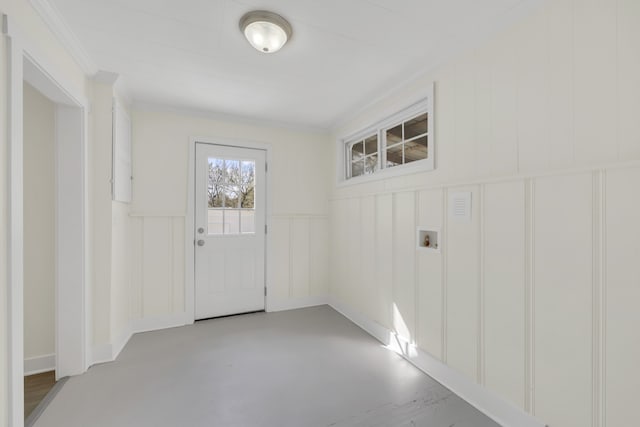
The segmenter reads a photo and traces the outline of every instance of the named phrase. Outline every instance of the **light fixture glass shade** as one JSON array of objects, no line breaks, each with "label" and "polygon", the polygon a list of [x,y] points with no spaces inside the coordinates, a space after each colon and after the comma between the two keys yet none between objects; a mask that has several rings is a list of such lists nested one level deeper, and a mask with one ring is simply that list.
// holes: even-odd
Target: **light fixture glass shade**
[{"label": "light fixture glass shade", "polygon": [[290,38],[292,33],[290,24],[285,19],[278,15],[267,11],[255,11],[245,14],[240,21],[240,28],[251,45],[256,49],[264,53],[274,53],[281,49]]}]

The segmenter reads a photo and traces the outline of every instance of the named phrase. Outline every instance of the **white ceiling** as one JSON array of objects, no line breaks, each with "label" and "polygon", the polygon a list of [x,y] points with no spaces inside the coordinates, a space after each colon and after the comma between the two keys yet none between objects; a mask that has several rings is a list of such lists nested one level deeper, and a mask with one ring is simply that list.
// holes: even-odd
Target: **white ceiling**
[{"label": "white ceiling", "polygon": [[[135,103],[154,104],[173,108],[208,111],[313,128],[330,128],[348,114],[371,102],[375,97],[434,65],[448,53],[503,25],[532,0],[172,0],[51,0],[99,69],[120,74],[130,91]],[[294,33],[290,42],[280,52],[268,55],[255,51],[244,38],[238,27],[238,20],[246,12],[255,9],[267,9],[283,15],[292,23]]]}]

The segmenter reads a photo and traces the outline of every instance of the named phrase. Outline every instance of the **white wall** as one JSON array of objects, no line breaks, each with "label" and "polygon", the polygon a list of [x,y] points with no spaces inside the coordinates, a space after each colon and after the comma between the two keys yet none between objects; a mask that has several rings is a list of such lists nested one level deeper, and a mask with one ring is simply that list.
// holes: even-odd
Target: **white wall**
[{"label": "white wall", "polygon": [[111,343],[111,278],[112,250],[111,246],[112,220],[111,210],[112,206],[111,191],[112,127],[112,112],[113,88],[111,84],[103,84],[96,82],[92,85],[92,140],[89,148],[90,206],[90,215],[93,240],[92,249],[92,277],[93,287],[92,291],[93,307],[93,346],[98,346]]},{"label": "white wall", "polygon": [[[639,323],[638,262],[640,231],[637,222],[640,206],[635,195],[640,176],[640,3],[636,1],[581,1],[559,0],[550,2],[504,33],[400,89],[356,116],[334,133],[337,140],[397,110],[426,92],[429,82],[436,81],[436,171],[352,186],[333,187],[331,198],[332,259],[332,297],[398,333],[462,373],[550,425],[567,427],[640,425],[640,416],[631,399],[640,384],[637,361],[640,357],[637,333],[631,325]],[[470,223],[450,222],[447,212],[448,196],[457,191],[473,192],[473,217]],[[441,254],[415,251],[415,229],[418,224],[442,227],[444,238]]]},{"label": "white wall", "polygon": [[327,295],[328,203],[328,188],[326,177],[329,161],[328,136],[309,132],[287,130],[227,119],[139,109],[133,113],[133,166],[132,237],[133,293],[132,308],[135,318],[142,319],[162,318],[184,312],[184,242],[187,190],[188,149],[190,137],[196,136],[227,140],[260,142],[271,144],[274,152],[269,167],[272,192],[269,196],[272,215],[267,259],[268,281],[276,293],[269,300],[275,308],[309,302],[315,297]]},{"label": "white wall", "polygon": [[[93,247],[93,333],[94,361],[111,361],[120,351],[129,338],[132,331],[130,302],[131,298],[131,231],[129,213],[129,204],[112,201],[111,178],[112,180],[113,102],[120,97],[114,88],[118,75],[106,73],[95,78],[92,86],[93,106],[92,114],[93,136],[90,150],[91,168],[90,172],[91,182],[91,217],[94,242]],[[125,102],[120,103],[127,109]]]},{"label": "white wall", "polygon": [[25,82],[24,87],[24,171],[24,298],[24,358],[29,359],[49,356],[55,353],[55,140],[55,104],[31,86]]},{"label": "white wall", "polygon": [[[8,426],[8,404],[9,400],[8,367],[8,319],[6,313],[8,313],[7,291],[8,287],[7,266],[7,250],[8,246],[7,225],[8,221],[7,210],[7,190],[8,186],[6,173],[1,173],[0,179],[0,269],[3,273],[0,276],[0,320],[0,427]],[[7,123],[7,107],[8,100],[4,89],[0,93],[0,129],[6,129]],[[8,160],[7,146],[8,148],[7,132],[1,132],[0,137],[0,164],[4,171]],[[7,50],[6,39],[0,36],[0,58],[5,59]],[[7,80],[7,67],[0,67],[0,83],[5,87]]]}]

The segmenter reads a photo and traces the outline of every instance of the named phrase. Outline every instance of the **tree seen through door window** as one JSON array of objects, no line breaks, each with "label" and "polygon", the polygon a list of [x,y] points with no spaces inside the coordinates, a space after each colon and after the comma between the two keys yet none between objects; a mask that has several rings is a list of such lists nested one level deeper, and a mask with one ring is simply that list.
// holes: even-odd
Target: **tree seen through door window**
[{"label": "tree seen through door window", "polygon": [[250,233],[255,232],[255,220],[254,216],[255,200],[255,162],[251,161],[228,159],[208,158],[208,164],[209,168],[208,181],[209,234],[227,234]]}]

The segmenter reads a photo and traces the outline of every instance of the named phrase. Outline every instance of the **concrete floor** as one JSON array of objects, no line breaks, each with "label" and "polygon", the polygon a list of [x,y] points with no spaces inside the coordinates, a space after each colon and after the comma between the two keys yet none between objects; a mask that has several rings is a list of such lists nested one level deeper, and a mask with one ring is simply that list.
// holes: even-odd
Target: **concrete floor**
[{"label": "concrete floor", "polygon": [[262,313],[204,321],[191,326],[135,335],[115,362],[92,367],[86,374],[71,378],[63,387],[36,423],[35,427],[103,427],[157,427],[296,426],[364,426],[493,427],[497,425],[448,390],[378,342],[331,308],[323,306],[278,313]]}]

